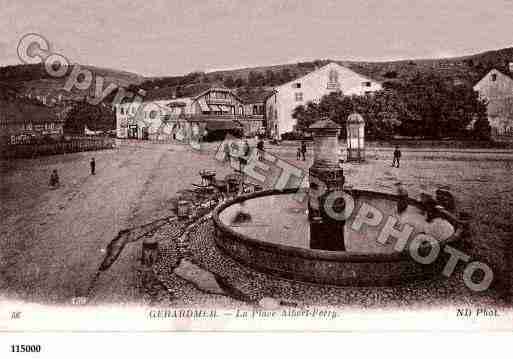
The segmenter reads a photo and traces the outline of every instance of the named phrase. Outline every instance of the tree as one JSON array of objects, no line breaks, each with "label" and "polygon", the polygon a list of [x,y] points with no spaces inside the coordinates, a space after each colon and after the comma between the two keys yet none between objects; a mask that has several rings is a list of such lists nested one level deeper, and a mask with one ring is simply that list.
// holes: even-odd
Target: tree
[{"label": "tree", "polygon": [[280,77],[281,83],[285,83],[291,81],[293,78],[293,74],[292,76],[291,72],[289,68],[285,68],[280,71]]},{"label": "tree", "polygon": [[227,76],[224,81],[224,86],[229,87],[227,88],[231,88],[235,87],[235,81],[234,81],[232,76]]},{"label": "tree", "polygon": [[256,72],[254,71],[250,71],[248,75],[248,79],[247,82],[248,86],[253,87],[257,86],[258,84],[258,77]]},{"label": "tree", "polygon": [[105,106],[102,104],[96,105],[92,105],[85,101],[81,102],[78,102],[66,113],[65,122],[63,130],[65,134],[79,135],[83,135],[84,133],[85,126],[92,130],[111,130],[116,127],[115,120],[115,115],[110,106]]},{"label": "tree", "polygon": [[309,102],[304,106],[297,106],[293,113],[293,118],[297,118],[297,129],[304,130],[314,122],[323,118],[328,118],[337,123],[342,127],[341,135],[345,137],[346,120],[351,113],[356,112],[362,115],[366,122],[366,136],[370,138],[387,138],[395,133],[402,122],[406,118],[410,115],[405,105],[397,94],[391,91],[382,91],[373,95],[357,96],[345,96],[340,93],[332,93],[323,97],[319,103]]},{"label": "tree", "polygon": [[382,76],[388,79],[393,79],[397,78],[398,74],[396,71],[388,71]]},{"label": "tree", "polygon": [[485,116],[479,116],[474,123],[473,129],[472,132],[472,136],[474,139],[481,140],[490,140],[491,136],[491,126],[490,126],[488,118]]},{"label": "tree", "polygon": [[244,87],[246,83],[243,78],[238,77],[235,81],[234,83],[234,87],[238,88],[243,87]]},{"label": "tree", "polygon": [[486,114],[486,105],[478,97],[471,87],[467,85],[456,87],[452,81],[448,81],[435,74],[423,74],[417,73],[408,83],[397,83],[394,89],[406,105],[410,116],[405,118],[400,129],[400,134],[411,136],[421,136],[429,138],[458,137],[464,136],[466,128],[475,117]]},{"label": "tree", "polygon": [[276,84],[276,78],[275,74],[272,70],[268,69],[266,71],[265,80],[265,84],[263,85],[272,86]]}]

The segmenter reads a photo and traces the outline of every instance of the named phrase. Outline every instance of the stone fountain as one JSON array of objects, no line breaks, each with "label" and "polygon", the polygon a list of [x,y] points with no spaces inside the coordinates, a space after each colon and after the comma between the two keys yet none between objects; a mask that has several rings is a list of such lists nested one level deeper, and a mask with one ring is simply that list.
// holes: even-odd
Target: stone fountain
[{"label": "stone fountain", "polygon": [[[213,213],[216,245],[228,256],[259,271],[289,279],[333,285],[374,285],[378,286],[398,284],[417,279],[429,278],[441,272],[444,263],[438,258],[427,264],[410,255],[409,246],[418,239],[429,235],[436,240],[441,249],[449,243],[458,241],[462,234],[462,228],[459,221],[447,211],[438,208],[434,209],[435,220],[427,221],[425,204],[404,195],[346,188],[344,173],[339,163],[338,125],[330,120],[320,120],[310,127],[314,140],[314,161],[308,172],[309,184],[307,201],[298,201],[297,188],[267,190],[239,196],[220,205]],[[234,224],[233,220],[240,208],[241,202],[252,220],[242,224]],[[415,247],[418,254],[429,250],[425,245]],[[344,213],[344,216],[334,216],[329,213]],[[398,250],[400,243],[405,250]]]}]

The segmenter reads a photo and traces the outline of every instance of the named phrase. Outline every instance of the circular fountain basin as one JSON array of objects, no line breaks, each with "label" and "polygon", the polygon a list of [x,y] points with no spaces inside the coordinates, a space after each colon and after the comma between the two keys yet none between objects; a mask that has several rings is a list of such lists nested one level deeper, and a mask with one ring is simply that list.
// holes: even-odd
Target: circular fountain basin
[{"label": "circular fountain basin", "polygon": [[[260,271],[294,280],[336,285],[391,285],[431,277],[440,272],[444,264],[440,256],[430,264],[417,263],[409,252],[411,240],[421,233],[436,239],[442,253],[445,245],[460,238],[461,230],[457,219],[447,212],[437,209],[436,218],[429,223],[426,219],[425,211],[421,202],[408,198],[407,210],[399,214],[397,210],[397,195],[369,191],[353,190],[349,192],[354,201],[354,209],[343,227],[345,251],[337,251],[311,248],[310,233],[311,228],[307,213],[306,201],[299,202],[295,189],[282,191],[273,190],[254,193],[236,198],[221,205],[214,212],[213,217],[216,229],[216,244],[227,254],[237,260]],[[384,243],[377,240],[391,216],[395,221],[395,229],[403,230],[406,224],[412,228],[408,241],[397,247],[397,240],[391,237]],[[384,215],[378,226],[364,224],[359,228],[354,225],[363,204],[370,205]],[[242,221],[234,220],[243,212],[246,218]],[[423,250],[429,254],[429,247]]]}]

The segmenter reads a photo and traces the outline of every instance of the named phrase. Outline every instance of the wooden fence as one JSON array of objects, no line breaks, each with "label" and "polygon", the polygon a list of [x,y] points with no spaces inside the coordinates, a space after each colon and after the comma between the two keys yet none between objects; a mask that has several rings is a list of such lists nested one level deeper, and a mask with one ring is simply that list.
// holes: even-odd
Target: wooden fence
[{"label": "wooden fence", "polygon": [[115,141],[113,138],[105,137],[73,137],[73,138],[52,143],[11,144],[0,146],[0,158],[29,158],[41,156],[88,151],[94,151],[106,149],[111,149],[115,147]]}]

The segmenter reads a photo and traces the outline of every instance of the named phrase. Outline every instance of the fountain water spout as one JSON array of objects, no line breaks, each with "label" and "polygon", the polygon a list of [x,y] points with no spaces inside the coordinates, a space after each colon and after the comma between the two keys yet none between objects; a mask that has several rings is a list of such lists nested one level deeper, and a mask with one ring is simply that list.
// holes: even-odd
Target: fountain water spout
[{"label": "fountain water spout", "polygon": [[[342,191],[345,180],[342,169],[339,164],[339,156],[340,148],[338,140],[338,136],[341,128],[338,124],[328,119],[324,119],[316,122],[312,125],[309,128],[313,135],[314,145],[314,162],[309,171],[309,181],[310,185],[308,201],[310,228],[310,248],[335,251],[345,251],[344,234],[345,221],[336,219],[329,215],[327,199],[333,191]],[[343,211],[345,206],[342,198],[335,202],[335,205],[331,205],[331,210],[338,212]]]}]

